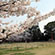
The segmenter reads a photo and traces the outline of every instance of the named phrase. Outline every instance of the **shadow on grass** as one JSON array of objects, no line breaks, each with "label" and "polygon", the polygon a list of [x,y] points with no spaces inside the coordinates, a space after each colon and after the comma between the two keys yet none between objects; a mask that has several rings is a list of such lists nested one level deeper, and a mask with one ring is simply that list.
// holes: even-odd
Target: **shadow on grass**
[{"label": "shadow on grass", "polygon": [[12,55],[36,55],[34,53],[26,52],[22,53],[16,53]]},{"label": "shadow on grass", "polygon": [[[0,48],[0,55],[8,54],[13,52],[17,52],[22,51],[31,50],[39,47],[31,48],[26,48],[18,47],[14,47],[9,49],[7,48]],[[13,55],[25,55],[23,54],[28,55],[34,55],[32,53],[26,52],[24,53],[16,53]]]}]

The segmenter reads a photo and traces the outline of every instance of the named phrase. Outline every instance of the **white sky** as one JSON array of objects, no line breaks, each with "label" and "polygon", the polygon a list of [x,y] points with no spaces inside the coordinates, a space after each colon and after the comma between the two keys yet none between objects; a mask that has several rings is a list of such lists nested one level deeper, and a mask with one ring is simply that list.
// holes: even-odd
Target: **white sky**
[{"label": "white sky", "polygon": [[[37,6],[37,8],[40,12],[42,16],[43,15],[51,11],[55,8],[55,0],[40,0],[40,3],[39,1],[36,5],[36,3],[32,3],[31,5],[32,7]],[[47,18],[49,19],[43,20],[40,22],[39,21],[39,26],[41,31],[44,32],[44,26],[49,22],[55,21],[55,16],[50,16],[52,17]]]},{"label": "white sky", "polygon": [[[41,1],[37,4],[38,8],[36,9],[40,10],[41,14],[45,14],[49,12],[55,8],[55,0],[39,0]],[[39,26],[42,32],[44,32],[44,26],[49,22],[55,21],[55,16],[52,16],[47,19],[40,22],[39,21]]]},{"label": "white sky", "polygon": [[[38,7],[36,8],[40,11],[41,15],[45,14],[51,11],[55,8],[55,0],[39,0],[41,1],[37,3],[33,2],[32,2],[30,6],[34,7]],[[11,24],[18,23],[21,21],[22,22],[26,19],[26,15],[22,16],[19,16],[19,20],[18,17],[14,16],[12,17],[8,17],[11,19],[6,18],[8,19],[5,19],[0,18],[1,19],[2,19],[2,21],[8,22],[12,20],[15,21]],[[44,32],[44,27],[48,22],[55,21],[55,16],[52,16],[47,19],[40,22],[39,21],[39,26],[41,31]]]}]

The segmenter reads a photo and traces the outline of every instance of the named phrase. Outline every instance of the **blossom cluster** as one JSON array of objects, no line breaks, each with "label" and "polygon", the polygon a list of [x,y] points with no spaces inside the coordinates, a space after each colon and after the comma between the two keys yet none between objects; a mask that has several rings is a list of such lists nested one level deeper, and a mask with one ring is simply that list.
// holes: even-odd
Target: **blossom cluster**
[{"label": "blossom cluster", "polygon": [[[27,18],[25,22],[24,20],[24,24],[23,22],[22,24],[18,29],[18,24],[12,25],[9,27],[6,26],[12,22],[14,21],[9,22],[5,22],[3,23],[1,19],[0,21],[0,25],[1,24],[6,24],[5,31],[6,29],[5,34],[3,32],[2,34],[3,27],[2,29],[1,27],[0,30],[1,36],[5,35],[4,36],[8,34],[14,33],[18,33],[19,34],[23,32],[34,25],[42,20],[47,18],[51,16],[51,15],[54,16],[55,14],[55,9],[47,14],[46,14],[42,16],[40,15],[40,11],[36,10],[37,9],[29,6],[31,2],[31,0],[11,0],[7,1],[9,0],[3,0],[5,1],[0,0],[0,17],[6,18],[7,17],[14,16],[18,16],[22,15],[27,14]],[[33,20],[32,17],[34,16],[35,16]],[[35,0],[38,1],[40,0]]]}]

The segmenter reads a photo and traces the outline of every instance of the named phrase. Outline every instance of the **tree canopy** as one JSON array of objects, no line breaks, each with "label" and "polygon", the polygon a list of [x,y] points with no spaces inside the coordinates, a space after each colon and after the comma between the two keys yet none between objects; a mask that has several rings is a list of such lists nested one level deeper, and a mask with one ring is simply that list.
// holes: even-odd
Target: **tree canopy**
[{"label": "tree canopy", "polygon": [[45,33],[46,37],[50,38],[51,40],[51,38],[55,39],[55,21],[51,22],[50,22],[43,28],[45,29]]},{"label": "tree canopy", "polygon": [[[4,20],[8,17],[8,19],[11,19],[9,17],[12,16],[16,16],[16,17],[21,15],[24,16],[22,15],[27,14],[27,16],[26,20],[22,23],[21,24],[18,28],[18,24],[16,24],[8,26],[10,24],[14,21],[12,20],[9,22],[4,22],[0,19],[0,28],[1,32],[0,32],[2,36],[5,34],[5,35],[13,33],[17,33],[15,34],[19,33],[18,34],[22,33],[29,28],[30,28],[35,25],[39,22],[43,20],[44,19],[49,18],[47,17],[54,16],[55,14],[55,9],[52,11],[44,15],[40,15],[40,11],[37,10],[37,8],[34,8],[30,6],[31,2],[33,1],[38,2],[40,0],[0,0],[0,18],[2,18],[2,16]],[[2,34],[3,29],[4,29],[2,25],[5,25],[5,29],[6,29],[5,33],[3,33]],[[31,18],[34,17],[34,19]],[[16,18],[15,17],[15,19],[16,19]],[[18,19],[19,21],[19,18]]]}]

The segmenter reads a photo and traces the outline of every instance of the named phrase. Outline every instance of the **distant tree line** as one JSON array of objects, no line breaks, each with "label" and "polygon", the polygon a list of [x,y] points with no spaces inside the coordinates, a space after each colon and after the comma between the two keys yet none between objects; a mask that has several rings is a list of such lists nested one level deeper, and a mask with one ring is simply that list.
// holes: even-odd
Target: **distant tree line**
[{"label": "distant tree line", "polygon": [[[37,25],[33,26],[27,30],[20,34],[15,34],[7,35],[7,37],[6,39],[2,39],[4,43],[5,42],[30,42],[43,41],[55,40],[55,21],[53,22],[51,22],[44,26],[45,31],[44,32],[44,33],[41,32],[39,26]],[[3,29],[2,33],[3,33],[7,30]],[[9,35],[11,37],[8,38]]]}]

